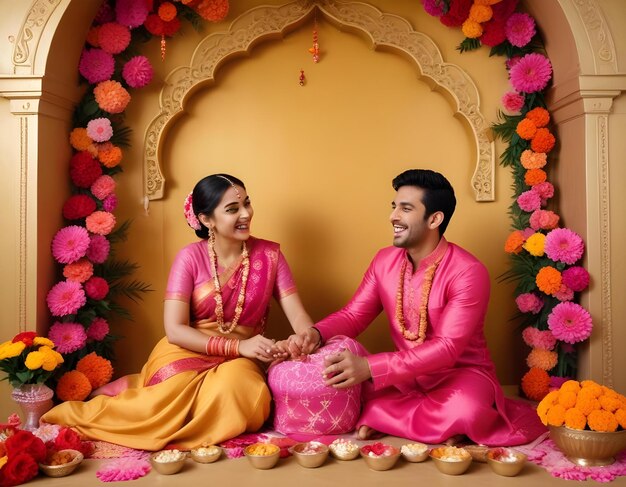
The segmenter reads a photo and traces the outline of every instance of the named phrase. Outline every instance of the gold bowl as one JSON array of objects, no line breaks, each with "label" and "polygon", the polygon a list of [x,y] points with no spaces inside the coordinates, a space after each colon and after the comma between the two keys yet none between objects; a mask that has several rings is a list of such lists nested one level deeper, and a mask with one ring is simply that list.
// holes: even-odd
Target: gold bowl
[{"label": "gold bowl", "polygon": [[626,448],[626,430],[611,432],[602,432],[572,429],[564,426],[559,427],[549,426],[550,433],[550,437],[570,461],[579,466],[604,466],[614,463],[616,455]]},{"label": "gold bowl", "polygon": [[348,461],[356,459],[359,456],[360,450],[357,444],[349,440],[338,439],[334,441],[329,445],[329,449],[332,456],[339,460],[344,461]]},{"label": "gold bowl", "polygon": [[378,471],[385,471],[394,467],[400,457],[400,450],[394,447],[389,446],[390,454],[378,455],[371,455],[362,450],[366,447],[361,447],[360,454],[363,458],[370,469]]},{"label": "gold bowl", "polygon": [[150,461],[153,468],[159,473],[163,475],[170,475],[178,473],[183,467],[187,457],[186,453],[175,450],[161,450],[163,451],[156,452],[150,455]]},{"label": "gold bowl", "polygon": [[43,463],[39,463],[39,468],[46,476],[53,477],[63,477],[71,474],[78,466],[82,462],[84,457],[82,453],[79,451],[71,449],[64,449],[66,450],[61,450],[57,453],[69,453],[73,457],[70,462],[58,465],[51,465]]},{"label": "gold bowl", "polygon": [[221,457],[222,453],[222,449],[217,446],[213,445],[203,446],[205,445],[190,449],[190,454],[193,460],[199,463],[212,463],[216,461]]},{"label": "gold bowl", "polygon": [[429,449],[427,445],[420,443],[410,443],[402,446],[401,449],[401,453],[405,460],[413,463],[417,463],[425,461],[429,456]]},{"label": "gold bowl", "polygon": [[252,466],[255,468],[264,470],[273,468],[278,462],[280,455],[280,449],[277,445],[264,443],[256,443],[246,447],[244,450],[244,454],[248,459]]},{"label": "gold bowl", "polygon": [[302,466],[308,468],[316,468],[322,465],[327,459],[329,452],[329,448],[322,443],[313,441],[311,442],[299,443],[293,446],[290,450],[298,463]]},{"label": "gold bowl", "polygon": [[487,455],[487,462],[494,472],[497,474],[508,477],[512,477],[518,475],[524,467],[527,456],[510,448],[495,448],[490,450]]},{"label": "gold bowl", "polygon": [[449,475],[460,475],[466,473],[472,462],[472,457],[465,449],[453,447],[439,447],[431,450],[429,456],[434,462],[437,469],[442,473]]}]

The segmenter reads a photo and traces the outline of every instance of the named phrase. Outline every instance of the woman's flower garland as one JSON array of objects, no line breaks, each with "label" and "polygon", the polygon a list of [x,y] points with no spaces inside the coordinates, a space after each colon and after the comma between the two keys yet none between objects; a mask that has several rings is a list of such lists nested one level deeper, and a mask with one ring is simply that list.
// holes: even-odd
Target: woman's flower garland
[{"label": "woman's flower garland", "polygon": [[544,168],[548,162],[548,155],[554,148],[556,140],[549,128],[550,114],[545,108],[543,94],[552,76],[551,63],[541,51],[534,19],[526,13],[515,12],[519,0],[421,0],[426,12],[439,18],[443,25],[461,27],[466,38],[458,48],[462,52],[486,45],[491,47],[491,54],[504,55],[512,89],[502,97],[505,114],[501,114],[503,121],[494,126],[494,131],[509,145],[501,158],[501,165],[512,168],[514,179],[514,201],[510,208],[513,230],[504,244],[504,250],[511,255],[512,267],[502,278],[517,281],[516,302],[525,328],[522,333],[523,340],[532,349],[527,358],[528,371],[522,379],[522,390],[527,397],[539,401],[568,377],[574,377],[576,372],[576,357],[574,344],[588,339],[592,329],[591,315],[575,301],[576,294],[586,289],[589,283],[589,274],[579,263],[584,253],[584,241],[572,230],[559,227],[560,215],[546,208],[554,193],[554,186],[549,182]]},{"label": "woman's flower garland", "polygon": [[88,33],[78,68],[87,85],[86,93],[76,108],[73,128],[68,139],[74,151],[69,167],[73,193],[63,205],[63,216],[67,223],[53,238],[51,249],[53,257],[62,267],[63,278],[49,290],[46,303],[54,320],[48,334],[65,360],[55,382],[57,398],[61,400],[83,400],[95,389],[109,382],[113,374],[111,363],[113,338],[107,319],[111,311],[127,316],[127,312],[114,302],[114,298],[121,294],[135,300],[150,287],[139,281],[127,282],[123,279],[136,269],[136,264],[111,260],[111,245],[124,238],[128,225],[122,224],[115,230],[117,222],[114,213],[117,203],[115,175],[119,172],[123,154],[122,146],[127,145],[129,130],[123,126],[123,114],[131,100],[129,89],[139,89],[149,84],[153,76],[153,66],[145,56],[129,56],[129,47],[136,41],[156,36],[161,38],[162,54],[165,54],[165,38],[173,36],[179,29],[183,17],[198,26],[201,19],[217,22],[228,14],[229,0],[105,0],[98,12]]}]

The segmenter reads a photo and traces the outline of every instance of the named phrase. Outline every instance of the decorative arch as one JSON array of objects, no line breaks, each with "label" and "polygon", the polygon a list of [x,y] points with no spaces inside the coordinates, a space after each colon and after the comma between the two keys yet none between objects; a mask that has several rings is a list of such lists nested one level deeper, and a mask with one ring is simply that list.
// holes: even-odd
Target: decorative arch
[{"label": "decorative arch", "polygon": [[383,13],[373,6],[361,3],[332,0],[300,0],[281,6],[262,6],[251,9],[234,20],[227,31],[214,33],[201,40],[194,52],[189,65],[176,68],[168,75],[160,94],[160,113],[148,124],[144,142],[144,195],[149,201],[163,198],[165,181],[161,169],[160,156],[162,143],[169,127],[183,113],[185,101],[200,87],[213,82],[217,70],[225,61],[248,53],[256,44],[269,39],[281,38],[288,32],[296,29],[309,19],[316,9],[331,23],[340,29],[363,35],[375,49],[388,49],[399,53],[417,65],[421,74],[436,89],[442,90],[451,95],[458,115],[466,120],[472,131],[476,148],[476,165],[471,182],[477,201],[494,201],[494,187],[495,146],[489,135],[489,128],[485,118],[480,111],[480,100],[477,87],[468,74],[457,65],[444,62],[438,47],[428,36],[414,30],[407,20],[395,15]]}]

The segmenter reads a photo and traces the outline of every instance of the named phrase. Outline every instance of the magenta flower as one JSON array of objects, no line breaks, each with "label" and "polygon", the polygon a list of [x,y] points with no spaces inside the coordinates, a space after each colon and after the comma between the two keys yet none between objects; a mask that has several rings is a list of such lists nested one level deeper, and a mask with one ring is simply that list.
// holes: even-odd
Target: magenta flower
[{"label": "magenta flower", "polygon": [[525,13],[515,13],[511,15],[507,21],[505,30],[507,39],[513,46],[520,47],[524,47],[529,43],[536,32],[534,19],[529,15]]},{"label": "magenta flower", "polygon": [[525,343],[532,348],[547,350],[553,350],[556,345],[556,339],[550,330],[540,330],[532,326],[529,326],[523,330],[522,337]]},{"label": "magenta flower", "polygon": [[133,0],[117,0],[115,3],[115,9],[116,19],[118,23],[132,29],[143,25],[149,13],[148,2]]},{"label": "magenta flower", "polygon": [[540,312],[544,304],[542,299],[533,293],[524,293],[517,296],[515,300],[519,310],[523,313],[529,313],[536,314]]},{"label": "magenta flower", "polygon": [[117,196],[114,194],[109,194],[103,201],[103,207],[104,211],[108,212],[112,212],[117,208],[118,202]]},{"label": "magenta flower", "polygon": [[505,62],[506,67],[509,71],[520,61],[521,57],[519,56],[514,56],[510,58]]},{"label": "magenta flower", "polygon": [[115,61],[112,55],[100,49],[83,49],[79,63],[79,72],[90,84],[94,84],[111,79],[115,68]]},{"label": "magenta flower", "polygon": [[86,254],[88,259],[94,263],[98,263],[97,264],[105,262],[109,255],[110,249],[110,244],[106,237],[97,234],[91,236],[89,247]]},{"label": "magenta flower", "polygon": [[141,88],[149,84],[153,77],[153,68],[147,57],[143,56],[136,56],[127,61],[122,70],[122,76],[128,85],[133,88]]},{"label": "magenta flower", "polygon": [[57,351],[64,354],[71,353],[84,347],[87,339],[87,335],[83,326],[78,323],[65,323],[57,322],[49,329],[48,338],[54,342]]},{"label": "magenta flower", "polygon": [[112,7],[109,2],[103,2],[94,19],[94,24],[101,24],[115,20],[115,13]]},{"label": "magenta flower", "polygon": [[52,287],[48,293],[46,299],[48,307],[52,315],[60,317],[75,314],[86,302],[86,298],[85,293],[80,283],[73,281],[61,281]]},{"label": "magenta flower", "polygon": [[97,199],[104,200],[108,196],[115,190],[116,186],[116,182],[111,176],[107,175],[102,175],[92,184],[90,189],[92,193]]},{"label": "magenta flower", "polygon": [[525,97],[516,92],[511,91],[504,94],[501,100],[505,110],[510,113],[519,113],[522,108],[524,107]]},{"label": "magenta flower", "polygon": [[553,334],[557,339],[565,342],[571,344],[582,341],[590,337],[592,326],[592,319],[589,313],[581,306],[575,303],[569,302],[564,302],[555,306],[548,318],[548,325]]},{"label": "magenta flower", "polygon": [[579,260],[582,256],[584,251],[584,243],[581,237],[574,232],[566,228],[556,228],[549,232],[546,236],[544,249],[547,256],[552,260],[556,262],[562,262],[568,264],[573,264]]},{"label": "magenta flower", "polygon": [[539,209],[539,210],[534,211],[531,215],[529,223],[534,230],[544,229],[545,230],[550,230],[557,227],[560,217],[555,213],[551,211],[547,210],[543,210]]},{"label": "magenta flower", "polygon": [[424,9],[428,14],[432,16],[439,17],[444,14],[443,7],[443,2],[440,0],[420,0],[423,5]]},{"label": "magenta flower", "polygon": [[85,290],[88,297],[95,300],[100,300],[104,299],[107,295],[109,291],[109,287],[108,283],[103,277],[94,276],[87,280],[84,284]]},{"label": "magenta flower", "polygon": [[71,225],[60,229],[53,238],[52,245],[52,253],[55,259],[60,263],[66,264],[74,262],[85,256],[90,243],[89,233],[84,227],[76,225]]},{"label": "magenta flower", "polygon": [[550,376],[550,386],[549,384],[550,391],[560,389],[561,385],[567,381],[572,379],[569,377]]},{"label": "magenta flower", "polygon": [[130,43],[131,37],[130,31],[127,27],[115,22],[109,22],[101,26],[98,32],[98,38],[101,49],[114,55],[120,53],[126,49]]},{"label": "magenta flower", "polygon": [[557,292],[553,293],[553,296],[562,302],[568,301],[572,301],[574,297],[574,291],[562,283],[560,288]]},{"label": "magenta flower", "polygon": [[545,205],[548,199],[554,197],[554,187],[549,181],[544,181],[533,186],[533,190],[537,192],[540,196],[542,201],[542,205]]},{"label": "magenta flower", "polygon": [[109,327],[108,323],[105,319],[100,317],[96,317],[89,326],[87,330],[87,337],[94,340],[99,341],[103,340],[109,332]]},{"label": "magenta flower", "polygon": [[541,199],[540,195],[536,192],[532,190],[528,190],[520,194],[517,200],[519,207],[524,211],[528,212],[532,212],[539,209],[541,205]]},{"label": "magenta flower", "polygon": [[563,284],[564,284],[575,292],[579,292],[585,290],[589,284],[590,278],[588,271],[584,268],[580,266],[575,266],[564,270],[562,273],[562,280]]},{"label": "magenta flower", "polygon": [[87,125],[87,135],[94,141],[102,143],[107,141],[111,138],[113,134],[113,130],[109,118],[102,117],[90,120]]},{"label": "magenta flower", "polygon": [[510,70],[510,81],[515,90],[522,93],[532,93],[542,91],[547,85],[552,75],[552,67],[550,61],[543,55],[536,53],[530,53],[521,58]]}]

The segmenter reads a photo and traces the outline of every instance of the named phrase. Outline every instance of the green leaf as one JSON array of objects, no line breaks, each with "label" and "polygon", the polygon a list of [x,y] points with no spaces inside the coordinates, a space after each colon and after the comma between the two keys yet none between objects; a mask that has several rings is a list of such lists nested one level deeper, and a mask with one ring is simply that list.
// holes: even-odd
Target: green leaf
[{"label": "green leaf", "polygon": [[112,124],[113,127],[113,134],[110,140],[114,145],[127,148],[130,147],[130,139],[132,134],[132,130],[129,126],[125,126],[118,122]]},{"label": "green leaf", "polygon": [[148,292],[155,291],[150,286],[150,285],[142,281],[137,280],[133,280],[129,282],[122,282],[114,284],[110,289],[110,293],[114,296],[123,295],[130,299],[136,303],[143,298],[142,294]]},{"label": "green leaf", "polygon": [[456,49],[462,53],[472,51],[480,48],[481,44],[479,40],[470,38],[465,38],[459,45]]}]

